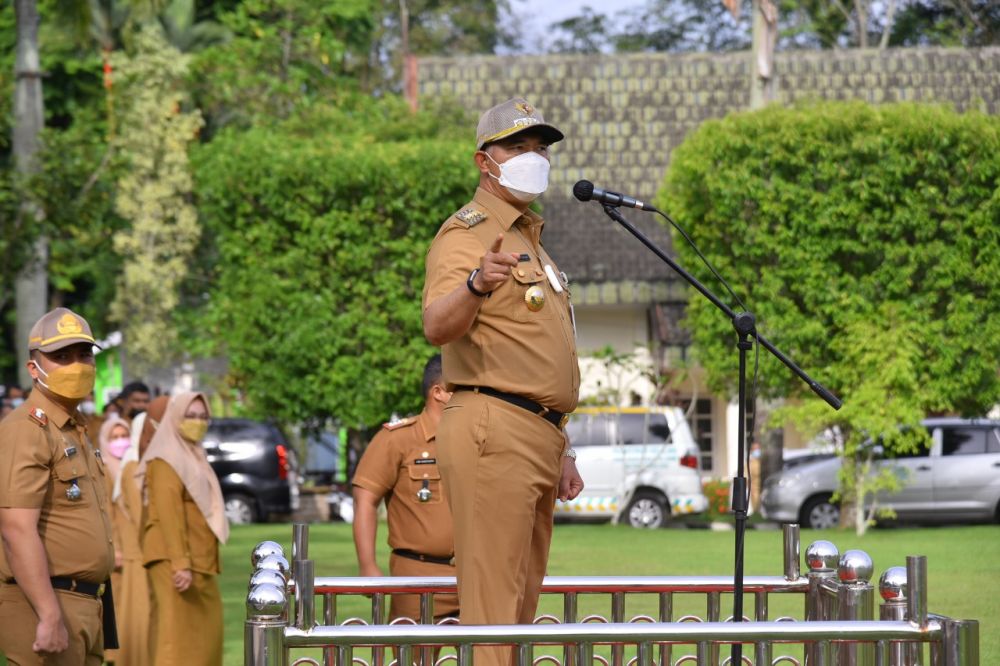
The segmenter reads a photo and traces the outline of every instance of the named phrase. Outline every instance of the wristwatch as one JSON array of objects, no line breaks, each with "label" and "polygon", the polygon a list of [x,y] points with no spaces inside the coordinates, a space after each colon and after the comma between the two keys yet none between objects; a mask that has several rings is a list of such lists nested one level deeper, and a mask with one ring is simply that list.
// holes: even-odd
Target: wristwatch
[{"label": "wristwatch", "polygon": [[575,461],[577,458],[577,452],[571,446],[564,451],[563,456],[571,459]]},{"label": "wristwatch", "polygon": [[489,292],[482,292],[475,288],[474,284],[474,280],[480,269],[476,267],[470,274],[467,280],[466,284],[469,291],[476,296],[482,298],[489,296]]}]

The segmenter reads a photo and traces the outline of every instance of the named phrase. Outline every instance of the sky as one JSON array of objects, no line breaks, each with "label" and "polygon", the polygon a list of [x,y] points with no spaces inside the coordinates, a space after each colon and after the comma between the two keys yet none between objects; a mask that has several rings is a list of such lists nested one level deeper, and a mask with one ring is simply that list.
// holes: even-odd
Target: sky
[{"label": "sky", "polygon": [[[526,33],[537,39],[541,39],[548,25],[570,17],[580,15],[584,6],[588,6],[596,12],[604,14],[611,18],[622,11],[645,5],[645,0],[512,0],[511,4],[514,14],[525,21],[524,29]],[[526,42],[524,50],[531,52],[539,49],[532,49]]]}]

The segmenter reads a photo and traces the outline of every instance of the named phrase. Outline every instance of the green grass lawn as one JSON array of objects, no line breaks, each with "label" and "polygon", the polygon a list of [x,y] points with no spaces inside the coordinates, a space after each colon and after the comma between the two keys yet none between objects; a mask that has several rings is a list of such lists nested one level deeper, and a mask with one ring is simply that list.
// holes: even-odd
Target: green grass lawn
[{"label": "green grass lawn", "polygon": [[[842,552],[855,547],[867,551],[875,562],[875,580],[889,566],[905,565],[906,555],[924,555],[928,557],[929,607],[932,612],[953,617],[980,620],[981,664],[1000,664],[1000,530],[995,526],[896,528],[871,530],[862,539],[846,531],[802,531],[802,552],[814,539],[830,539]],[[733,532],[675,529],[649,531],[609,525],[556,525],[549,567],[549,575],[732,575]],[[236,666],[242,663],[246,588],[250,570],[249,555],[255,543],[268,538],[283,544],[290,556],[291,525],[257,525],[236,528],[223,552],[224,570],[221,581],[225,608],[225,665]],[[349,576],[357,574],[350,526],[342,524],[320,524],[311,526],[309,554],[316,563],[316,575]],[[754,530],[747,533],[745,561],[746,575],[781,575],[782,536],[780,531]],[[802,616],[803,597],[799,595],[771,595],[770,612],[772,619],[782,615]],[[675,595],[675,618],[688,613],[705,616],[704,595]],[[338,601],[338,617],[370,617],[370,601],[361,597]],[[610,614],[610,599],[605,597],[581,598],[580,613]],[[651,596],[628,600],[627,615],[655,614],[655,599]],[[540,612],[561,614],[561,597],[543,598]],[[723,616],[731,614],[732,597],[723,596]],[[388,551],[383,542],[379,550],[381,564],[387,565]],[[753,600],[747,596],[744,606],[752,612]],[[382,525],[379,538],[384,541],[385,529]],[[687,653],[678,648],[673,657]]]}]

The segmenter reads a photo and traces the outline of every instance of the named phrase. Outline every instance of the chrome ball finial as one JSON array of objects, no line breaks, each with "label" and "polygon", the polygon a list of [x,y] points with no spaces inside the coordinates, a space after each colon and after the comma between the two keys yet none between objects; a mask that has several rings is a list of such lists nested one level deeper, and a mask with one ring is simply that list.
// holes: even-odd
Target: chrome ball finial
[{"label": "chrome ball finial", "polygon": [[907,573],[906,568],[902,566],[895,566],[887,569],[881,576],[879,582],[879,589],[882,598],[887,601],[902,601],[906,600],[908,592]]},{"label": "chrome ball finial", "polygon": [[827,572],[834,571],[839,561],[839,550],[832,542],[824,540],[818,540],[808,546],[805,553],[806,562],[810,570],[814,572]]},{"label": "chrome ball finial", "polygon": [[282,617],[286,611],[287,599],[283,588],[266,583],[257,585],[250,589],[247,598],[247,617],[261,619]]},{"label": "chrome ball finial", "polygon": [[265,557],[269,555],[275,554],[283,556],[283,549],[281,545],[273,541],[262,541],[256,545],[251,554],[251,564],[254,569],[258,569],[258,563]]},{"label": "chrome ball finial", "polygon": [[286,582],[290,575],[290,566],[288,562],[282,555],[276,554],[269,554],[260,560],[257,564],[257,571],[268,570],[276,572],[281,575]]},{"label": "chrome ball finial", "polygon": [[286,579],[280,572],[270,569],[259,569],[250,578],[248,590],[258,585],[265,584],[273,585],[282,589],[286,589]]},{"label": "chrome ball finial", "polygon": [[848,583],[866,582],[870,581],[874,571],[873,562],[870,556],[865,552],[861,550],[847,550],[840,559],[838,569],[838,576],[841,582]]}]

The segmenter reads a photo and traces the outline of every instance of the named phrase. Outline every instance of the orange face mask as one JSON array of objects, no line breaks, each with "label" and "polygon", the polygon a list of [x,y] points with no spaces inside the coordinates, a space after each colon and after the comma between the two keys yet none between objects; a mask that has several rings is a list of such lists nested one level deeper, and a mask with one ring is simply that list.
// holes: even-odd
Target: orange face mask
[{"label": "orange face mask", "polygon": [[72,400],[79,400],[85,398],[94,389],[96,370],[94,366],[78,362],[56,368],[47,374],[37,361],[35,365],[39,373],[48,381],[37,380],[39,384],[57,396]]}]

